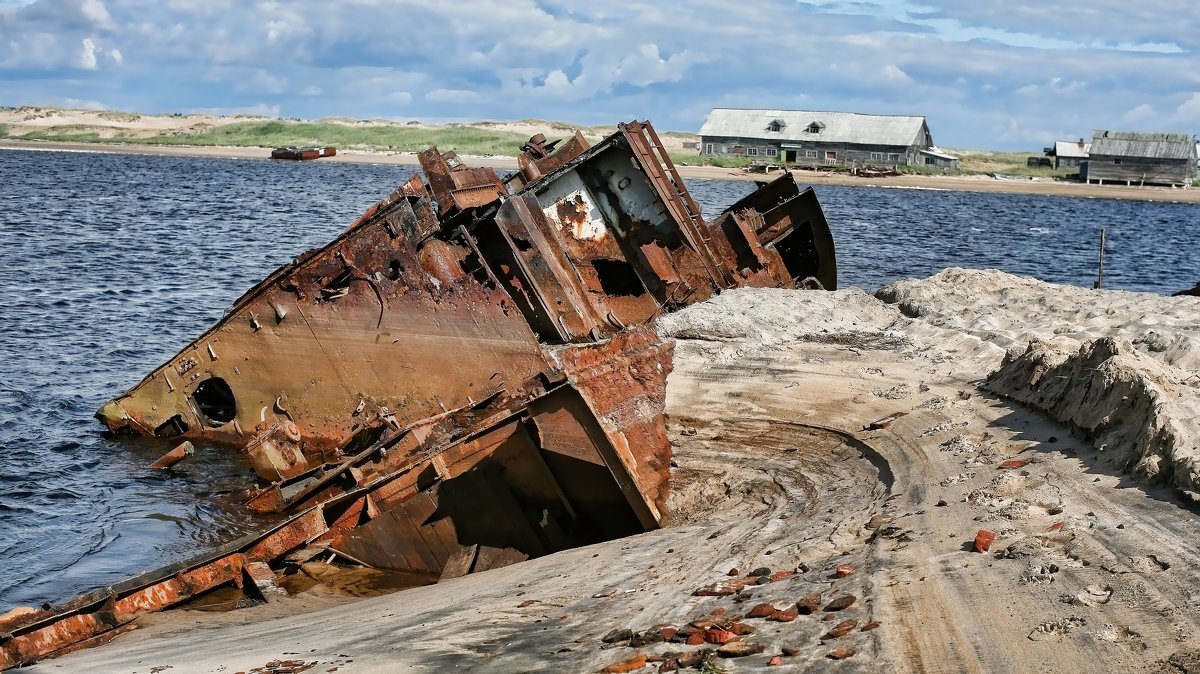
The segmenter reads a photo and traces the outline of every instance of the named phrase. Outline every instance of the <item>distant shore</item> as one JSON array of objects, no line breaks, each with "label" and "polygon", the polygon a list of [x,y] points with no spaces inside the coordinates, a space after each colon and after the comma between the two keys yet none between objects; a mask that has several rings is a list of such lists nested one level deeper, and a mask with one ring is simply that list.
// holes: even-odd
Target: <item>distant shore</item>
[{"label": "distant shore", "polygon": [[[1047,180],[1000,180],[987,176],[945,176],[911,175],[867,178],[838,173],[796,169],[793,173],[801,184],[986,192],[1163,202],[1200,203],[1200,189],[1182,189],[1162,187],[1132,187]],[[167,146],[103,143],[58,142],[3,139],[0,143],[0,150],[19,150],[114,153],[144,155],[252,159],[269,159],[269,148],[204,146]],[[416,154],[407,152],[381,152],[339,149],[337,156],[317,160],[323,162],[417,165]],[[677,164],[678,172],[685,178],[737,180],[761,180],[777,174],[749,173],[742,169]],[[487,156],[483,157],[465,157],[469,164],[505,170],[516,170],[515,157]]]}]

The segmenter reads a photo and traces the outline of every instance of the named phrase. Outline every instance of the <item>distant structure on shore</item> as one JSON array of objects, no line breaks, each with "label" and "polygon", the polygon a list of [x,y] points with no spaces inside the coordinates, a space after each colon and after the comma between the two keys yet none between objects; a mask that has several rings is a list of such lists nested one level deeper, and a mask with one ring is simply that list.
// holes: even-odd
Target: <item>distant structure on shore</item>
[{"label": "distant structure on shore", "polygon": [[924,116],[871,115],[858,113],[785,110],[714,108],[699,131],[701,157],[744,157],[765,162],[782,164],[843,166],[856,164],[878,166],[920,165],[951,169],[958,169],[958,158],[940,151],[934,143]]},{"label": "distant structure on shore", "polygon": [[1046,156],[1054,159],[1054,168],[1079,168],[1081,163],[1087,160],[1092,145],[1081,138],[1076,141],[1056,141],[1054,146],[1045,148],[1044,152]]},{"label": "distant structure on shore", "polygon": [[1191,186],[1197,177],[1197,145],[1194,135],[1183,133],[1150,133],[1106,130],[1095,130],[1088,156],[1080,165],[1080,179],[1088,183],[1109,184]]}]

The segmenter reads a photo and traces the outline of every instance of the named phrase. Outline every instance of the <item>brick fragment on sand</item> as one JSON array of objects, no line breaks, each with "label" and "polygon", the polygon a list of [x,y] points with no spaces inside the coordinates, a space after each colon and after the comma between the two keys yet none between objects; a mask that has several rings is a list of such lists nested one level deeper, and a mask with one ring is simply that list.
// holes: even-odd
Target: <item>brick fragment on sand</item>
[{"label": "brick fragment on sand", "polygon": [[768,666],[779,666],[783,664],[783,660],[781,656],[774,656],[768,661]]},{"label": "brick fragment on sand", "polygon": [[988,530],[981,530],[976,535],[974,542],[974,551],[980,553],[984,553],[988,552],[996,537],[995,533]]},{"label": "brick fragment on sand", "polygon": [[705,635],[701,632],[697,632],[690,635],[686,638],[685,643],[691,646],[696,646],[705,643]]},{"label": "brick fragment on sand", "polygon": [[876,629],[882,625],[879,621],[872,621],[867,623],[867,624],[863,626],[861,631],[870,631]]},{"label": "brick fragment on sand", "polygon": [[608,665],[601,670],[605,674],[624,674],[644,667],[647,663],[647,659],[645,655],[638,655],[630,659]]},{"label": "brick fragment on sand", "polygon": [[790,622],[796,619],[799,614],[798,607],[793,606],[786,609],[776,611],[768,617],[768,620],[779,622]]},{"label": "brick fragment on sand", "polygon": [[845,564],[841,565],[837,565],[835,569],[835,576],[838,578],[844,578],[852,574],[856,571],[856,567],[849,564]]},{"label": "brick fragment on sand", "polygon": [[658,630],[658,634],[665,640],[671,640],[675,638],[678,632],[677,628],[671,627],[663,627]]},{"label": "brick fragment on sand", "polygon": [[857,652],[854,648],[847,647],[836,649],[827,654],[827,658],[835,660],[839,660],[851,657]]},{"label": "brick fragment on sand", "polygon": [[1009,470],[1022,468],[1026,466],[1030,463],[1030,459],[1013,459],[1002,462],[999,466],[999,468]]},{"label": "brick fragment on sand", "polygon": [[739,636],[743,636],[754,633],[756,629],[752,626],[745,623],[736,622],[729,625],[729,631]]},{"label": "brick fragment on sand", "polygon": [[858,625],[858,620],[850,619],[841,622],[827,632],[824,638],[829,639],[833,639],[840,638],[848,634]]},{"label": "brick fragment on sand", "polygon": [[738,658],[761,653],[765,650],[764,646],[755,642],[743,641],[732,641],[717,648],[717,655],[724,658]]},{"label": "brick fragment on sand", "polygon": [[627,628],[623,629],[617,628],[619,629],[614,629],[608,633],[601,639],[603,643],[614,643],[631,640],[634,635],[633,631]]},{"label": "brick fragment on sand", "polygon": [[822,599],[820,593],[814,593],[803,596],[796,604],[799,614],[804,615],[809,615],[819,611]]},{"label": "brick fragment on sand", "polygon": [[747,615],[748,618],[764,618],[769,616],[776,612],[777,610],[771,603],[762,603],[752,607]]},{"label": "brick fragment on sand", "polygon": [[721,581],[696,589],[693,593],[694,596],[728,596],[741,591],[748,585],[757,583],[757,578],[750,578],[748,579],[734,579]]},{"label": "brick fragment on sand", "polygon": [[853,595],[845,595],[830,602],[825,608],[826,611],[834,612],[843,610],[853,605],[856,601],[856,597]]},{"label": "brick fragment on sand", "polygon": [[1060,521],[1055,523],[1048,527],[1048,531],[1055,532],[1063,530],[1065,526],[1065,522]]},{"label": "brick fragment on sand", "polygon": [[800,655],[802,651],[799,647],[791,646],[783,646],[781,649],[782,654],[786,656],[793,657]]},{"label": "brick fragment on sand", "polygon": [[713,644],[724,644],[736,639],[737,635],[731,631],[719,629],[709,629],[704,632],[704,641]]},{"label": "brick fragment on sand", "polygon": [[680,667],[678,658],[671,658],[663,661],[660,665],[658,671],[660,673],[678,671]]},{"label": "brick fragment on sand", "polygon": [[774,582],[796,575],[794,571],[785,570],[781,570],[773,573],[770,577],[771,581]]}]

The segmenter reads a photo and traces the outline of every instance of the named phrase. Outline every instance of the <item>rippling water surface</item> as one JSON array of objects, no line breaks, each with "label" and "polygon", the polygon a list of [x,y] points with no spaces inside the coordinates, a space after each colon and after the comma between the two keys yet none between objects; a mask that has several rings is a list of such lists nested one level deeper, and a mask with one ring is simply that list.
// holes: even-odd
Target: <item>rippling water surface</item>
[{"label": "rippling water surface", "polygon": [[[197,552],[265,525],[238,507],[238,492],[252,484],[249,470],[234,453],[204,447],[172,473],[150,472],[148,464],[171,446],[154,440],[105,440],[91,414],[103,403],[169,357],[210,324],[258,279],[304,250],[324,244],[365,209],[411,175],[406,167],[0,150],[0,612],[17,605],[55,602]],[[1094,280],[1099,227],[1108,227],[1106,288],[1171,292],[1200,282],[1200,210],[1199,206],[1011,195],[847,187],[817,188],[837,242],[841,286],[858,285],[870,290],[902,276],[926,276],[946,266],[995,267],[1048,280],[1087,286]],[[749,182],[689,181],[706,214],[713,214],[754,188]]]}]

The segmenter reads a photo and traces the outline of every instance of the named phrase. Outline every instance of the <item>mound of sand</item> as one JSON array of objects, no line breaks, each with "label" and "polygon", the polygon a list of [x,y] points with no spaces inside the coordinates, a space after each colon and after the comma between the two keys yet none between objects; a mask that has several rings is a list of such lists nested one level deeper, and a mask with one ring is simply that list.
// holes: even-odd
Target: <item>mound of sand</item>
[{"label": "mound of sand", "polygon": [[1110,337],[1090,341],[1073,350],[1034,340],[1024,352],[1011,352],[1001,368],[988,377],[988,389],[1045,411],[1076,429],[1114,466],[1144,480],[1175,484],[1193,502],[1200,502],[1200,393],[1181,378],[1182,371],[1164,364],[1135,349],[1129,342]]}]

